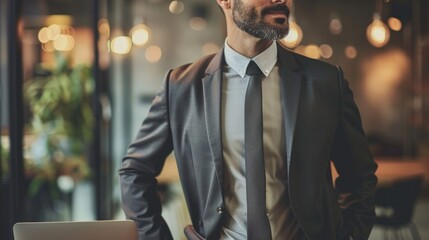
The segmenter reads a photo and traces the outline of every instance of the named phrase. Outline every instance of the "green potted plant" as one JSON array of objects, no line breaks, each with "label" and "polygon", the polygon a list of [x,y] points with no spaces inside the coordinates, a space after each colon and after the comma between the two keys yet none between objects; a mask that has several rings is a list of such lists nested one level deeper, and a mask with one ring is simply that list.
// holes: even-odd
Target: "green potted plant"
[{"label": "green potted plant", "polygon": [[[74,184],[90,176],[90,170],[86,155],[92,136],[92,129],[94,122],[91,101],[94,85],[91,67],[84,65],[71,66],[70,58],[59,52],[55,52],[55,66],[51,69],[41,68],[41,74],[37,74],[34,78],[26,82],[24,86],[24,94],[29,111],[30,120],[26,127],[26,133],[30,136],[25,151],[26,175],[29,181],[27,194],[30,200],[39,199],[43,195],[41,202],[43,204],[52,200],[53,204],[48,204],[47,208],[56,209],[55,201],[59,201],[64,194],[72,191]],[[43,220],[64,220],[59,218],[70,218],[49,214],[45,217],[33,216]],[[36,213],[35,215],[45,214],[47,213]]]}]

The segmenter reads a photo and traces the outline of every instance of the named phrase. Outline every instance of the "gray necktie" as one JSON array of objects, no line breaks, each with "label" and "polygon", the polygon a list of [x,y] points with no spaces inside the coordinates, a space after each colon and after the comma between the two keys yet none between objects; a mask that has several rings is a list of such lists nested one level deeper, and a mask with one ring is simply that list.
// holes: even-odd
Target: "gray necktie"
[{"label": "gray necktie", "polygon": [[271,239],[271,233],[269,221],[266,212],[265,167],[264,161],[263,142],[262,99],[262,72],[253,60],[250,62],[245,73],[250,76],[250,78],[246,93],[245,106],[245,151],[246,173],[247,208],[247,232],[249,240],[258,240]]}]

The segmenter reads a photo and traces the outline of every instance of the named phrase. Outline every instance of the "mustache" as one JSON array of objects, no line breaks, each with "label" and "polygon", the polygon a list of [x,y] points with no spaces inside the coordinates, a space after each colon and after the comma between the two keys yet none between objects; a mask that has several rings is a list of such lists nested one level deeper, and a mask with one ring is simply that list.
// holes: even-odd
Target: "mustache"
[{"label": "mustache", "polygon": [[282,4],[275,4],[277,5],[270,6],[263,9],[262,8],[261,15],[265,15],[270,13],[271,12],[283,12],[289,18],[290,10],[286,5]]}]

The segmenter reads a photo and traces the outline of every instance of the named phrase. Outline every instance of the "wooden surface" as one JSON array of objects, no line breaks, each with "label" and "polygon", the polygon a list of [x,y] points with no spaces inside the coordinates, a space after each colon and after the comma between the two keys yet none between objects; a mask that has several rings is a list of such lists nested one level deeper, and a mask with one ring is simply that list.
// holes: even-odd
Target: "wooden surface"
[{"label": "wooden surface", "polygon": [[[428,159],[417,159],[383,158],[377,158],[376,161],[378,164],[378,168],[376,172],[376,176],[378,177],[378,186],[387,186],[393,183],[402,179],[406,179],[415,176],[423,175],[426,176],[429,172],[429,170],[425,164],[428,163]],[[333,179],[335,179],[338,175],[334,168],[332,166],[333,172]]]},{"label": "wooden surface", "polygon": [[176,162],[173,154],[172,154],[166,159],[164,167],[161,173],[157,178],[158,182],[162,184],[173,183],[171,182],[176,182],[180,181]]},{"label": "wooden surface", "polygon": [[[379,166],[376,172],[379,181],[378,186],[385,186],[390,184],[396,181],[418,175],[425,175],[428,181],[429,169],[428,167],[429,163],[429,159],[417,159],[381,158],[377,158],[376,161]],[[166,159],[165,165],[161,174],[157,178],[160,183],[166,183],[175,182],[179,181],[179,175],[177,171],[177,167],[173,154]],[[338,175],[334,167],[332,167],[333,179],[335,179]]]}]

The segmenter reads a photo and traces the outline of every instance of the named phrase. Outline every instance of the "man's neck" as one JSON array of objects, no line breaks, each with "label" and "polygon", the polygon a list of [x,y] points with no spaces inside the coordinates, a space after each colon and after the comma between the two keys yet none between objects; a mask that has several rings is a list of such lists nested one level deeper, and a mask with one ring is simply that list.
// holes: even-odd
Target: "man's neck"
[{"label": "man's neck", "polygon": [[228,31],[227,42],[230,47],[239,53],[247,57],[252,58],[256,56],[270,46],[273,40],[264,40],[254,37],[243,31],[239,29],[235,28]]}]

